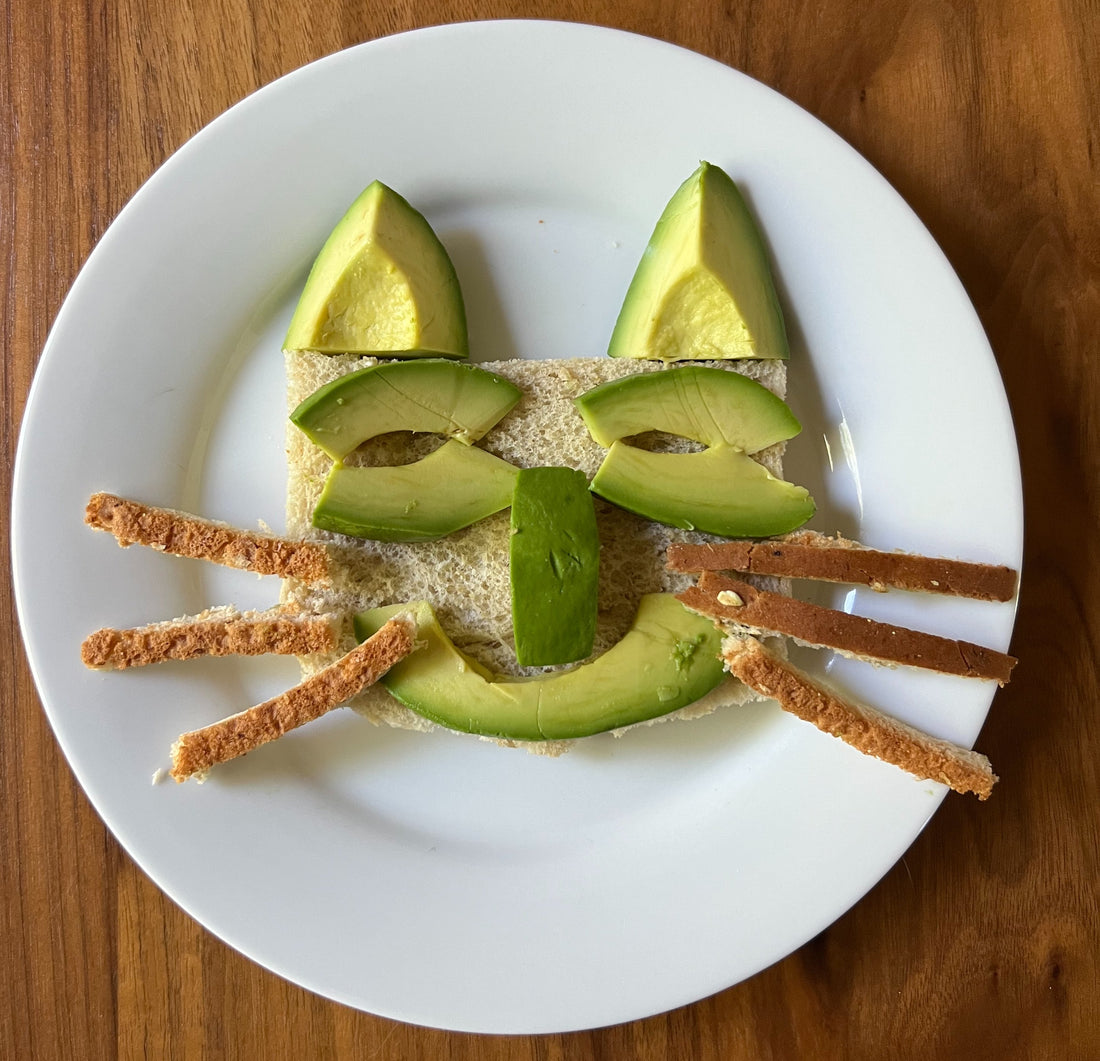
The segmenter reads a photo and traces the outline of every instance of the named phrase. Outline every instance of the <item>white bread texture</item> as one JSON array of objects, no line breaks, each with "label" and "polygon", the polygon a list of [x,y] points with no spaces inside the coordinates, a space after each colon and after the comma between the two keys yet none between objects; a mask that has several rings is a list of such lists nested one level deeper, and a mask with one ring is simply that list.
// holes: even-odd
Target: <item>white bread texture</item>
[{"label": "white bread texture", "polygon": [[[314,529],[310,519],[333,461],[288,420],[287,435],[288,478],[287,535],[326,544],[331,562],[331,584],[311,585],[292,578],[284,582],[283,599],[310,613],[347,612],[422,599],[429,602],[458,647],[498,674],[535,674],[556,668],[523,669],[516,665],[512,632],[508,558],[509,514],[506,510],[438,541],[408,544],[367,541]],[[592,440],[572,400],[600,383],[638,373],[667,370],[662,363],[600,357],[543,361],[517,360],[479,363],[477,367],[511,380],[524,392],[519,404],[476,444],[519,467],[568,466],[593,477],[607,451]],[[607,650],[629,629],[643,593],[683,591],[693,580],[666,568],[664,553],[671,542],[705,543],[718,538],[656,524],[595,498],[601,540],[598,624],[593,658]],[[378,363],[368,356],[286,353],[288,413],[319,387],[347,373]],[[440,443],[439,437],[398,433],[371,440],[346,459],[345,464],[392,465],[418,459]],[[350,705],[375,722],[423,730],[436,728],[375,686],[355,697]],[[781,397],[785,397],[786,363],[779,360],[708,363],[753,378]],[[721,706],[760,698],[732,677],[702,700],[667,717],[695,717]],[[783,442],[755,456],[775,475],[781,475]],[[693,444],[665,438],[639,441],[665,448],[695,448]],[[563,750],[563,742],[533,742],[529,750],[553,754]],[[306,676],[330,660],[322,655],[301,660]],[[761,586],[785,592],[787,583],[765,578]],[[348,649],[351,630],[340,647]]]}]

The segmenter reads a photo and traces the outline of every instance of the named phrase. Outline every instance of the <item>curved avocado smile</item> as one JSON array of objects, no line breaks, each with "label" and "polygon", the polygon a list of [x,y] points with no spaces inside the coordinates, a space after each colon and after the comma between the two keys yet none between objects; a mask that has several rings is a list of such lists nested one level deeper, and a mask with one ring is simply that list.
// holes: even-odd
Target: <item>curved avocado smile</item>
[{"label": "curved avocado smile", "polygon": [[425,644],[383,676],[382,682],[395,698],[422,716],[449,728],[502,739],[530,741],[580,738],[642,722],[668,714],[701,698],[723,681],[724,672],[719,653],[721,635],[713,623],[690,612],[670,594],[649,594],[642,598],[633,626],[618,643],[594,661],[564,672],[533,679],[498,678],[457,649],[438,622],[430,605],[423,601],[388,606],[361,613],[355,617],[356,637],[363,641],[395,615],[410,611],[418,623],[418,636]]}]

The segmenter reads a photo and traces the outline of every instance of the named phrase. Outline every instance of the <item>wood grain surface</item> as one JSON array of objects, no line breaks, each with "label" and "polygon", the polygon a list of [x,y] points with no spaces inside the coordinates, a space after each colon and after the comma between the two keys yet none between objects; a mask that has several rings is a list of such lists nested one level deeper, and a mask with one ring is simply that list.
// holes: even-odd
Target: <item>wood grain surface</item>
[{"label": "wood grain surface", "polygon": [[[1015,680],[999,697],[979,742],[1003,778],[988,804],[952,796],[900,863],[861,903],[801,950],[749,981],[694,1005],[631,1025],[564,1036],[496,1038],[435,1032],[361,1014],[291,986],[228,949],[168,902],[121,851],[78,788],[44,718],[21,650],[7,564],[0,565],[0,845],[0,1059],[442,1058],[499,1059],[1085,1058],[1100,1057],[1100,702],[1096,665],[1100,647],[1100,180],[1100,6],[1093,0],[725,0],[566,0],[520,3],[467,0],[330,0],[313,4],[272,0],[6,0],[6,48],[0,67],[2,422],[1,494],[8,498],[17,432],[36,360],[65,292],[95,243],[133,192],[186,139],[245,94],[310,60],[360,41],[420,25],[492,17],[552,17],[622,27],[685,45],[747,72],[805,107],[854,145],[892,182],[938,239],[977,307],[1003,372],[1019,436],[1026,494],[1027,554],[1014,653],[1022,658]],[[10,514],[3,504],[0,527],[7,542]]]}]

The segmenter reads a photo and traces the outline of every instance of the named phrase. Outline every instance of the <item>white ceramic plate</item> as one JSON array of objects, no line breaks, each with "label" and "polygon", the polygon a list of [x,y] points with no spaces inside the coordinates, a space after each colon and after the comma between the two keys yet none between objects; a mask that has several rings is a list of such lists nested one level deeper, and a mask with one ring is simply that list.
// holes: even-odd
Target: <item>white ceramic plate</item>
[{"label": "white ceramic plate", "polygon": [[[868,164],[815,120],[762,85],[703,57],[634,35],[564,23],[508,22],[446,26],[375,41],[308,66],[243,101],[194,138],[141,189],[97,246],[60,313],[33,383],[18,455],[13,506],[13,558],[19,614],[36,683],[62,748],[99,813],[145,871],[193,917],[252,959],[321,994],[388,1017],[447,1028],[499,1032],[570,1030],[628,1020],[694,1001],[759,971],[833,922],[895,862],[939,804],[944,791],[865,758],[767,704],[588,743],[555,761],[452,735],[381,731],[342,711],[192,785],[149,785],[176,735],[279,692],[297,678],[292,660],[207,660],[116,675],[81,667],[77,645],[93,628],[163,619],[222,601],[260,607],[276,600],[277,584],[115,543],[81,525],[84,501],[99,488],[245,525],[283,526],[283,332],[312,256],[349,201],[374,177],[395,186],[427,214],[453,255],[465,288],[476,358],[601,355],[628,281],[663,203],[703,157],[741,182],[765,229],[791,326],[790,400],[808,428],[790,450],[788,473],[813,488],[822,508],[814,526],[851,532],[874,544],[1018,565],[1021,558],[1021,495],[1013,430],[992,353],[956,277],[919,221]],[[933,733],[970,744],[993,697],[990,685],[840,662],[829,667],[843,686]],[[824,595],[844,607],[1003,648],[1010,638],[1013,607],[857,591]]]}]

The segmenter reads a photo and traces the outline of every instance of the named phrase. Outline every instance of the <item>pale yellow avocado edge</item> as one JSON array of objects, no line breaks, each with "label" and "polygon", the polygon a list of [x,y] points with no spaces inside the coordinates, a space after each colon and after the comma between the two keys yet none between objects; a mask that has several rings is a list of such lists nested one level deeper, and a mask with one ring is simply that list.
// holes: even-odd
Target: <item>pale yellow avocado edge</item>
[{"label": "pale yellow avocado edge", "polygon": [[675,193],[659,219],[626,294],[608,348],[609,356],[661,360],[788,359],[789,347],[780,303],[762,237],[737,184],[720,168],[704,161]]},{"label": "pale yellow avocado edge", "polygon": [[[286,333],[284,351],[305,350],[329,353],[355,353],[382,356],[469,356],[466,317],[460,285],[449,255],[425,217],[396,192],[375,180],[360,194],[333,229],[314,262]],[[379,308],[378,318],[390,320],[395,316],[393,300],[400,302],[412,321],[402,342],[382,344],[356,341],[355,336],[325,340],[325,324],[341,310],[333,303],[356,303],[356,312],[366,311],[373,293],[382,289],[389,290],[391,303]],[[364,275],[355,277],[356,268]]]}]

